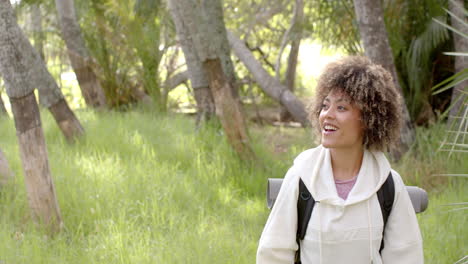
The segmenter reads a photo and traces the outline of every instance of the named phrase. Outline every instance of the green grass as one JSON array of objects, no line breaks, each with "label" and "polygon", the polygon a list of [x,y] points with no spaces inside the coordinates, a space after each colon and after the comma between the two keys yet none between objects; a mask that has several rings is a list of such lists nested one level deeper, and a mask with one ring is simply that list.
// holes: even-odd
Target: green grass
[{"label": "green grass", "polygon": [[[297,153],[313,145],[309,139],[310,131],[299,129],[251,127],[250,132],[261,164],[248,164],[239,160],[231,150],[217,124],[211,124],[203,129],[195,130],[193,119],[176,115],[160,116],[143,111],[96,113],[83,111],[77,113],[88,134],[74,145],[67,145],[48,112],[42,113],[51,169],[66,230],[51,239],[31,223],[19,157],[14,125],[11,120],[0,120],[0,145],[16,174],[15,181],[0,192],[0,263],[250,263],[254,263],[257,242],[269,213],[265,201],[265,185],[267,177],[282,177]],[[441,206],[446,203],[466,201],[467,188],[464,179],[444,181],[442,186],[430,193],[430,208],[419,217],[425,241],[426,263],[453,263],[466,254],[466,211],[445,212],[452,207]],[[396,166],[401,174],[414,174],[410,166],[403,162]],[[429,159],[426,154],[419,159]]]}]

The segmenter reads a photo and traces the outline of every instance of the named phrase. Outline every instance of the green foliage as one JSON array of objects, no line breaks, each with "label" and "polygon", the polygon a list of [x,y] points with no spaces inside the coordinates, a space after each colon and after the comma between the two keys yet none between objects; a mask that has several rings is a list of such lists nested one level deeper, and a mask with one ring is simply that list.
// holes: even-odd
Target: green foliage
[{"label": "green foliage", "polygon": [[166,107],[166,98],[162,96],[160,81],[160,62],[165,50],[160,50],[160,46],[169,44],[162,42],[161,38],[163,22],[166,18],[164,8],[160,0],[128,0],[120,1],[94,0],[87,4],[83,3],[80,7],[83,15],[82,26],[88,45],[97,62],[105,91],[111,106],[118,106],[130,104],[138,100],[135,90],[141,89],[153,97],[158,109],[164,111]]},{"label": "green foliage", "polygon": [[356,54],[363,53],[363,50],[360,44],[360,38],[355,19],[355,12],[353,2],[352,0],[345,0],[343,1],[311,1],[310,14],[308,24],[313,26],[313,37],[321,42],[326,46],[342,48],[349,54]]},{"label": "green foliage", "polygon": [[[310,131],[300,129],[251,127],[256,152],[264,165],[247,164],[240,161],[225,140],[219,125],[210,124],[198,131],[194,130],[194,121],[188,117],[159,115],[153,112],[131,111],[125,113],[107,112],[101,113],[77,112],[88,134],[74,145],[67,145],[55,123],[48,113],[42,113],[51,169],[66,229],[54,238],[49,238],[31,224],[25,191],[13,120],[0,120],[0,144],[17,176],[15,182],[0,192],[0,260],[6,263],[246,263],[254,263],[257,242],[268,215],[265,199],[265,185],[267,177],[282,177],[298,153],[311,146]],[[418,217],[424,237],[426,263],[447,263],[464,254],[464,240],[468,235],[465,226],[467,216],[458,212],[446,213],[451,208],[441,205],[462,200],[467,191],[465,179],[448,179],[431,188],[429,210]],[[420,166],[436,171],[460,166],[460,163],[446,163],[444,168],[445,158],[432,154],[442,136],[440,127],[418,130],[418,147],[405,157],[408,163],[396,164],[396,168],[408,183],[420,184],[423,177],[430,177]],[[420,179],[410,178],[418,172]]]},{"label": "green foliage", "polygon": [[[452,76],[448,78],[436,85],[432,89],[434,95],[441,93],[467,81],[468,79],[468,69],[463,69]],[[465,91],[461,91],[460,96],[453,101],[452,100],[452,104],[443,115],[447,115],[450,109],[461,100],[463,100],[460,107],[458,115],[463,116],[462,112],[466,107],[466,105],[468,98]],[[438,23],[443,27],[462,37],[468,42],[468,36],[461,31],[456,29],[440,20],[434,19],[434,22]],[[468,24],[461,18],[458,17],[454,14],[448,10],[444,9],[450,15],[452,19],[458,20],[464,27],[468,28]],[[444,52],[445,55],[455,56],[466,57],[468,56],[468,52],[463,51],[461,52]],[[459,128],[453,127],[461,122],[456,121],[450,124],[450,130],[457,130],[462,131],[461,127]],[[463,9],[466,15],[468,12],[466,9]],[[456,144],[458,142],[452,142]],[[463,107],[465,104],[465,108]]]},{"label": "green foliage", "polygon": [[[433,21],[434,16],[445,22],[447,15],[442,8],[447,6],[447,1],[431,0],[389,0],[384,2],[384,15],[389,39],[407,106],[411,116],[418,124],[427,124],[434,116],[434,112],[446,106],[446,95],[439,95],[437,99],[431,93],[432,85],[447,76],[453,66],[452,61],[444,58],[441,53],[450,46],[450,37],[446,29]],[[328,46],[341,48],[350,54],[363,53],[355,17],[355,12],[352,0],[344,1],[312,1],[311,7],[313,11],[307,16],[309,20],[308,24],[313,26],[313,36]]]},{"label": "green foliage", "polygon": [[[428,122],[421,119],[432,117],[422,116],[432,112],[431,105],[432,98],[431,93],[431,88],[434,82],[447,74],[447,69],[451,67],[451,62],[444,59],[441,55],[443,51],[449,44],[450,37],[447,30],[432,19],[436,17],[442,21],[446,21],[446,15],[442,7],[447,6],[447,1],[430,0],[420,1],[412,0],[411,3],[404,3],[399,0],[395,0],[387,5],[385,17],[393,52],[395,57],[397,70],[401,79],[400,82],[404,91],[405,99],[408,109],[413,120],[421,123]],[[437,109],[440,107],[433,101],[433,108]]]}]

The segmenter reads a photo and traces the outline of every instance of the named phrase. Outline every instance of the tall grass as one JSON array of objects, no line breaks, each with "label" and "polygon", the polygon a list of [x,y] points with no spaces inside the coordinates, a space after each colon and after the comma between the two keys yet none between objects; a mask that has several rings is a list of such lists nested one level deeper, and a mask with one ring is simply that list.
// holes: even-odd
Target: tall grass
[{"label": "tall grass", "polygon": [[[48,113],[42,115],[52,173],[66,229],[52,239],[31,224],[13,121],[0,119],[0,144],[17,176],[14,182],[0,191],[0,263],[250,263],[254,263],[257,243],[268,214],[265,201],[265,185],[267,177],[283,177],[294,156],[312,145],[307,131],[297,129],[252,127],[252,141],[259,160],[251,165],[240,161],[231,150],[218,124],[211,124],[197,132],[191,118],[172,115],[161,116],[141,111],[123,113],[110,112],[104,113],[78,112],[79,117],[86,129],[87,135],[74,145],[67,145]],[[448,258],[453,262],[467,252],[462,239],[468,237],[467,231],[463,227],[467,216],[462,212],[446,212],[448,208],[439,205],[466,199],[467,186],[463,180],[445,182],[443,190],[431,195],[430,208],[418,218],[424,235],[427,263],[446,263]],[[400,174],[412,174],[405,163],[399,169],[409,170]]]}]

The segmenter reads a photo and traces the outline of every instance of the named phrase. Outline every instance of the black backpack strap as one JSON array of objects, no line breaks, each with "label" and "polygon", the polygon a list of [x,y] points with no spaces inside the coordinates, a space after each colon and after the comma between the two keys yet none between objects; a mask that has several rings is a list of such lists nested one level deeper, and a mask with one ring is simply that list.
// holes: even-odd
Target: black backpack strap
[{"label": "black backpack strap", "polygon": [[377,193],[378,198],[382,213],[384,225],[383,227],[383,231],[381,245],[379,252],[380,252],[380,254],[384,247],[384,243],[383,239],[388,218],[391,212],[393,206],[395,194],[395,190],[393,178],[391,172],[390,172],[386,180]]},{"label": "black backpack strap", "polygon": [[295,255],[295,264],[301,264],[300,255],[300,240],[304,239],[305,235],[308,225],[315,203],[315,201],[311,194],[303,182],[301,178],[299,180],[299,189],[297,205],[297,215],[298,223],[296,237],[296,241],[298,245],[298,249]]}]

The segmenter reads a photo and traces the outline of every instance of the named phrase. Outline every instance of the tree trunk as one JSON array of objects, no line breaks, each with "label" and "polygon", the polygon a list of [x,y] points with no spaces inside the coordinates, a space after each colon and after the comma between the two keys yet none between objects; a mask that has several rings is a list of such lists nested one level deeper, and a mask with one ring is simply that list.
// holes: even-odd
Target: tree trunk
[{"label": "tree trunk", "polygon": [[45,61],[44,48],[44,38],[45,40],[42,24],[42,15],[40,5],[39,3],[34,3],[32,4],[31,5],[31,26],[33,33],[34,47],[39,54],[41,58]]},{"label": "tree trunk", "polygon": [[[5,11],[6,16],[11,14],[11,17],[0,17],[0,36],[2,36],[2,40],[0,40],[0,47],[11,54],[5,53],[5,60],[0,63],[4,71],[2,74],[5,80],[5,86],[8,86],[8,82],[7,75],[14,76],[21,80],[21,84],[13,87],[16,89],[23,89],[20,87],[32,87],[38,89],[41,104],[50,110],[67,141],[72,142],[74,138],[82,135],[84,131],[81,125],[74,114],[64,100],[64,97],[55,81],[48,71],[43,61],[34,49],[17,24],[13,13]],[[24,67],[23,72],[19,72],[15,66],[19,66]],[[60,108],[60,111],[55,110]]]},{"label": "tree trunk", "polygon": [[1,96],[1,91],[0,94],[0,118],[3,117],[8,117],[8,114],[4,104],[3,100]]},{"label": "tree trunk", "polygon": [[208,74],[210,82],[210,87],[214,97],[216,108],[216,112],[220,120],[229,141],[235,150],[245,158],[252,158],[253,153],[248,143],[248,136],[244,117],[240,108],[240,104],[236,103],[235,99],[231,92],[230,82],[227,79],[223,72],[220,59],[209,59],[203,62],[203,66]]},{"label": "tree trunk", "polygon": [[2,150],[0,148],[0,188],[3,186],[7,185],[14,177],[14,173],[13,172],[10,168],[7,160]]},{"label": "tree trunk", "polygon": [[[293,17],[288,35],[287,39],[292,39],[291,42],[287,68],[285,79],[285,86],[293,93],[295,89],[295,81],[298,59],[300,44],[302,37],[302,33],[304,10],[304,4],[303,0],[296,0]],[[280,120],[285,121],[292,119],[292,115],[288,112],[286,108],[282,106],[280,112]]]},{"label": "tree trunk", "polygon": [[[180,22],[187,26],[189,37],[193,42],[195,49],[195,54],[201,63],[204,70],[205,78],[209,80],[209,84],[214,100],[216,108],[216,113],[220,120],[229,142],[242,159],[251,159],[254,154],[248,143],[248,136],[244,118],[241,108],[240,102],[236,99],[237,93],[235,88],[235,80],[226,33],[223,17],[223,11],[221,1],[217,0],[195,1],[197,0],[171,0],[169,5],[173,14],[178,11]],[[179,29],[176,23],[176,29]]]},{"label": "tree trunk", "polygon": [[40,64],[41,60],[23,34],[16,21],[12,7],[8,0],[0,0],[0,72],[3,77],[12,108],[23,167],[28,200],[34,217],[40,224],[44,224],[52,233],[58,232],[63,225],[53,183],[51,178],[46,147],[40,119],[39,111],[34,94],[35,81],[39,80],[36,76],[39,72],[34,64]]},{"label": "tree trunk", "polygon": [[211,119],[211,118],[215,113],[215,105],[206,74],[201,62],[195,50],[195,45],[192,38],[191,39],[189,29],[186,23],[184,23],[184,17],[190,14],[191,11],[183,8],[179,8],[179,4],[173,1],[169,1],[169,5],[171,14],[176,27],[177,37],[181,45],[187,66],[188,73],[194,93],[194,97],[197,105],[197,115],[196,122],[197,128],[201,124]]},{"label": "tree trunk", "polygon": [[180,85],[187,82],[189,78],[189,76],[188,71],[184,71],[175,74],[167,79],[165,81],[163,87],[164,85],[164,90],[168,91],[168,92],[174,89]]},{"label": "tree trunk", "polygon": [[100,83],[89,62],[91,59],[81,34],[81,30],[76,17],[76,14],[73,0],[56,0],[56,5],[59,16],[62,36],[66,44],[71,64],[77,77],[81,90],[83,96],[87,105],[94,108],[102,108],[106,107],[106,97]]},{"label": "tree trunk", "polygon": [[[402,90],[400,86],[392,52],[389,42],[385,24],[383,17],[383,10],[381,5],[381,1],[369,0],[354,0],[355,11],[361,38],[363,42],[366,56],[373,62],[382,66],[391,73],[395,84],[402,97],[404,102],[404,98]],[[402,156],[409,148],[415,139],[414,129],[406,104],[403,102],[402,109],[403,122],[400,134],[400,143],[397,148],[391,151],[391,155],[395,160],[399,160]]]},{"label": "tree trunk", "polygon": [[137,100],[138,101],[144,104],[144,105],[154,107],[155,105],[153,98],[146,93],[141,87],[137,86],[132,86],[131,89],[132,96],[136,98]]},{"label": "tree trunk", "polygon": [[[454,87],[452,91],[451,102],[452,107],[450,111],[449,122],[449,126],[454,125],[457,127],[461,120],[462,112],[464,101],[466,105],[466,102],[468,94],[468,80],[466,80]],[[449,8],[452,13],[457,17],[468,24],[467,17],[464,12],[464,5],[462,0],[454,0],[449,2]],[[456,52],[468,52],[468,39],[463,37],[456,33],[452,32],[453,37],[454,41],[454,47]],[[455,72],[460,72],[463,70],[468,68],[468,58],[465,56],[455,56]],[[467,35],[468,35],[468,26],[464,26],[463,23],[452,17],[451,19],[451,23],[454,28]]]},{"label": "tree trunk", "polygon": [[84,130],[73,112],[70,108],[65,99],[61,99],[56,103],[48,108],[53,116],[66,139],[69,143],[73,143],[76,139],[84,134]]},{"label": "tree trunk", "polygon": [[[39,97],[41,105],[47,108],[51,113],[65,138],[69,143],[73,143],[75,139],[83,135],[84,135],[84,130],[74,113],[70,108],[57,84],[47,69],[42,59],[36,55],[36,63],[33,69],[35,71],[34,76],[36,79],[32,84],[36,86],[39,92]],[[35,52],[32,46],[30,50],[31,58],[35,56]],[[24,49],[24,53],[26,53],[26,49]]]},{"label": "tree trunk", "polygon": [[303,104],[298,98],[275,78],[268,73],[255,58],[251,52],[239,38],[232,33],[228,31],[228,39],[236,55],[242,62],[253,76],[255,80],[266,94],[287,108],[288,112],[292,114],[294,118],[304,126],[310,126],[307,113]]},{"label": "tree trunk", "polygon": [[[20,154],[23,166],[25,178],[25,182],[29,204],[33,212],[33,216],[40,224],[44,224],[52,233],[57,233],[63,226],[59,206],[56,198],[55,189],[50,172],[46,146],[41,124],[38,106],[33,91],[29,94],[19,98],[10,97],[17,133],[20,150]],[[15,89],[13,87],[8,89]]]}]

